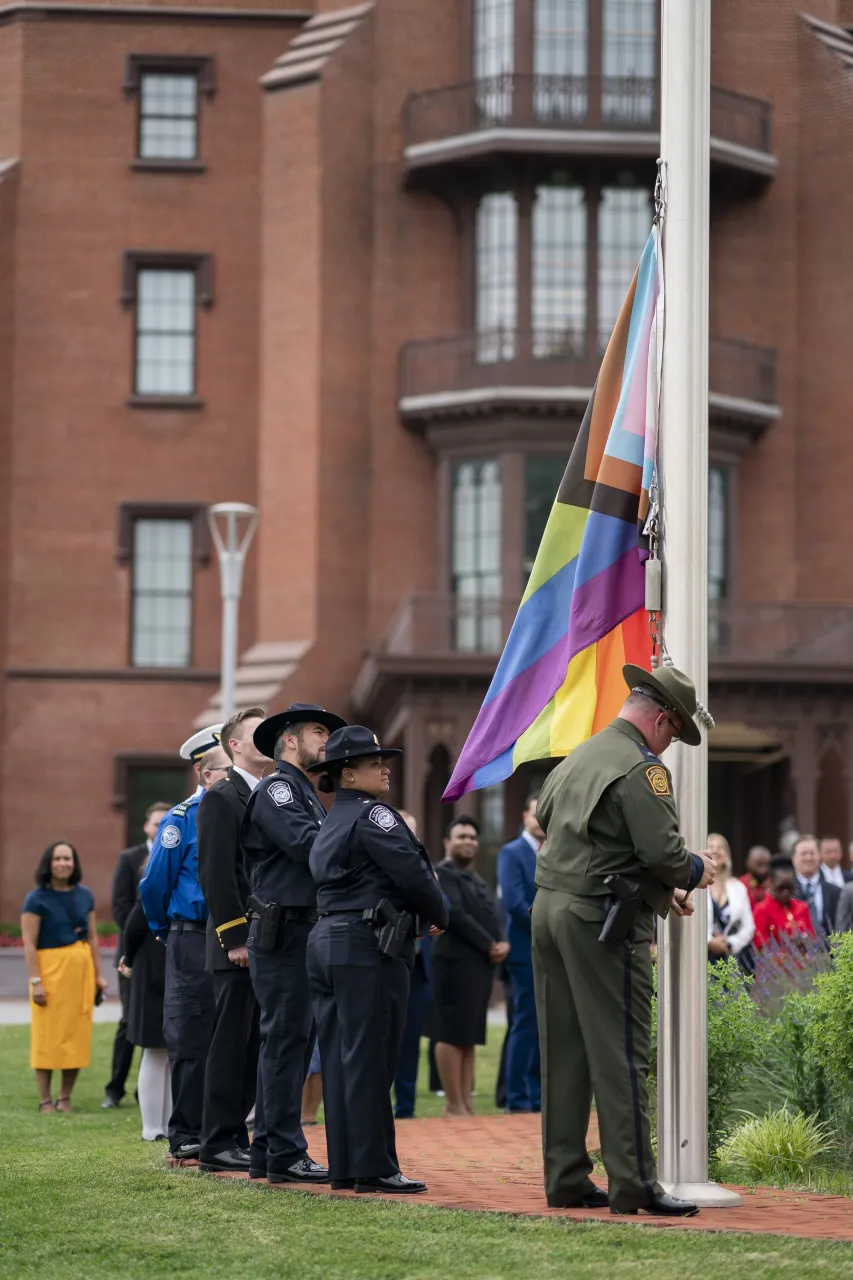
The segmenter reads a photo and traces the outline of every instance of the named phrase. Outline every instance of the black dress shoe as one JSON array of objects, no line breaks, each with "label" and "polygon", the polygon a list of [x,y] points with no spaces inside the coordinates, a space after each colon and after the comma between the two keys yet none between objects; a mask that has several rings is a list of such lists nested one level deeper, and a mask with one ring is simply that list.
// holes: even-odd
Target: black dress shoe
[{"label": "black dress shoe", "polygon": [[111,1095],[107,1094],[100,1105],[101,1109],[107,1110],[112,1109],[117,1109],[119,1106],[120,1100]]},{"label": "black dress shoe", "polygon": [[170,1154],[175,1158],[182,1159],[198,1159],[200,1151],[200,1143],[188,1141],[181,1144],[176,1148],[170,1150]]},{"label": "black dress shoe", "polygon": [[261,1169],[249,1166],[249,1176],[250,1180],[265,1180],[267,1177],[267,1173],[265,1168]]},{"label": "black dress shoe", "polygon": [[[657,1195],[646,1205],[641,1207],[643,1212],[656,1216],[689,1217],[696,1216],[699,1212],[699,1207],[696,1203],[677,1198],[664,1192]],[[618,1209],[611,1207],[611,1213],[621,1215],[635,1215],[640,1211],[636,1208],[630,1209]]]},{"label": "black dress shoe", "polygon": [[599,1209],[608,1208],[609,1200],[607,1192],[598,1188],[593,1188],[579,1196],[569,1197],[557,1193],[546,1198],[549,1208],[576,1208]]},{"label": "black dress shoe", "polygon": [[248,1172],[250,1165],[250,1159],[248,1153],[239,1148],[232,1148],[215,1154],[207,1159],[199,1159],[199,1167],[201,1171],[213,1173],[222,1172]]},{"label": "black dress shoe", "polygon": [[297,1161],[283,1172],[267,1172],[267,1179],[271,1184],[290,1183],[326,1183],[329,1179],[329,1173],[328,1169],[318,1164],[306,1155]]},{"label": "black dress shoe", "polygon": [[331,1181],[331,1189],[336,1190],[353,1190],[355,1187],[355,1179],[340,1179]]},{"label": "black dress shoe", "polygon": [[355,1193],[415,1194],[425,1192],[428,1186],[422,1181],[409,1179],[399,1172],[389,1177],[362,1179],[355,1180]]}]

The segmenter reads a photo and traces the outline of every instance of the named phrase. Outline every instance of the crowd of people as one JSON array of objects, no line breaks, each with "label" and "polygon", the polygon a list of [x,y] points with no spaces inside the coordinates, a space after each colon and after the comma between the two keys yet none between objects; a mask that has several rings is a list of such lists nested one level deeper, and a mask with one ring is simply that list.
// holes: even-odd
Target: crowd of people
[{"label": "crowd of people", "polygon": [[[145,815],[144,841],[119,855],[110,908],[120,931],[117,961],[122,1009],[103,1106],[116,1108],[124,1097],[134,1049],[142,1050],[136,1089],[145,1141],[167,1141],[170,1154],[212,1173],[245,1170],[251,1178],[403,1193],[424,1190],[424,1183],[401,1174],[395,1148],[394,1121],[414,1116],[422,1040],[428,1038],[432,1082],[450,1117],[473,1115],[475,1049],[484,1042],[496,977],[504,983],[508,1026],[501,1057],[497,1101],[509,1114],[541,1111],[542,1088],[531,919],[543,833],[536,794],[525,800],[518,836],[498,852],[496,893],[474,869],[481,834],[474,818],[457,814],[446,827],[443,859],[433,866],[411,815],[387,805],[393,749],[382,749],[374,734],[312,704],[295,704],[275,717],[254,707],[192,736],[180,750],[198,775],[197,790],[179,805],[153,804]],[[104,996],[93,897],[84,885],[78,852],[65,841],[45,850],[21,916],[32,1003],[32,1057],[42,1110],[69,1110],[76,1073],[88,1065],[93,1004]],[[734,877],[728,840],[716,833],[707,839],[717,874],[709,889],[708,956],[713,963],[733,956],[746,974],[754,973],[762,952],[786,941],[804,949],[853,926],[853,872],[844,870],[841,841],[800,834],[787,857],[757,845],[747,854],[745,875]],[[323,1101],[330,1168],[311,1159],[305,1134]],[[52,1072],[61,1072],[58,1097],[52,1097]],[[323,791],[335,797],[330,809],[320,801]]]}]

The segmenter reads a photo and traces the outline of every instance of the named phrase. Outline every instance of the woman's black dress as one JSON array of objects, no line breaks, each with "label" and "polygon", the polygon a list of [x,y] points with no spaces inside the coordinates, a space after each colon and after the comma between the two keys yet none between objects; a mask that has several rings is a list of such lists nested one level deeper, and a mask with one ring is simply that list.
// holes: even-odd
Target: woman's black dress
[{"label": "woman's black dress", "polygon": [[487,1015],[494,982],[495,966],[488,956],[492,943],[503,939],[494,897],[484,879],[474,872],[461,869],[448,858],[436,867],[441,888],[449,901],[449,924],[445,933],[435,939],[432,950],[432,980],[429,1031],[431,1040],[461,1047],[486,1044]]},{"label": "woman's black dress", "polygon": [[137,1046],[149,1049],[161,1049],[166,1047],[162,1031],[166,954],[166,947],[156,939],[149,929],[141,903],[138,899],[125,925],[124,933],[125,961],[132,970],[128,1014],[127,1041]]}]

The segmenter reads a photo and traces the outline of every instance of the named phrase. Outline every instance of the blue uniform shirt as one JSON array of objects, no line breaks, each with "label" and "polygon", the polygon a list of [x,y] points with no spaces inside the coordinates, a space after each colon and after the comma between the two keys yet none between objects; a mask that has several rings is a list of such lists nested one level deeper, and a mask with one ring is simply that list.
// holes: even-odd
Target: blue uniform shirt
[{"label": "blue uniform shirt", "polygon": [[197,824],[198,806],[203,791],[177,805],[164,816],[158,829],[140,888],[140,895],[149,926],[155,933],[164,931],[172,920],[201,923],[206,921],[209,912],[199,884],[197,848]]}]

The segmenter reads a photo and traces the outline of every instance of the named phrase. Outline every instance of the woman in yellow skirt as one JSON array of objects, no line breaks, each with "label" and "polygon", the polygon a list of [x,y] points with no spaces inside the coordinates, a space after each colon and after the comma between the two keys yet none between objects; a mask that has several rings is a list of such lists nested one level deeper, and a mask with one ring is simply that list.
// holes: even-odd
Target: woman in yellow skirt
[{"label": "woman in yellow skirt", "polygon": [[[71,1111],[71,1094],[79,1068],[89,1067],[93,1009],[96,991],[108,988],[101,973],[93,894],[81,883],[82,873],[77,851],[66,841],[50,844],[42,856],[35,878],[38,888],[26,896],[20,921],[29,976],[31,1008],[31,1067],[36,1071],[41,1110]],[[61,1070],[61,1093],[54,1104],[51,1094],[52,1071]]]}]

